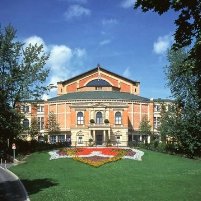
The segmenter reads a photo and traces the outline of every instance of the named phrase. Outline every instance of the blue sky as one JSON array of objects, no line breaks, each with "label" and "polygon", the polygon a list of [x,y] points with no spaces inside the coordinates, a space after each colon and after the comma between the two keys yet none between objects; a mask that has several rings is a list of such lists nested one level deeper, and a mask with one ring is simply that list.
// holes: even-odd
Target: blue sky
[{"label": "blue sky", "polygon": [[50,58],[47,64],[51,71],[46,84],[64,80],[93,68],[100,64],[102,67],[133,80],[141,81],[141,96],[149,98],[169,98],[170,92],[166,85],[163,67],[167,65],[166,51],[170,46],[173,41],[172,35],[175,29],[174,21],[176,17],[176,13],[170,12],[160,16],[152,12],[142,13],[140,9],[134,11],[133,7],[135,0],[0,0],[0,18],[1,28],[11,23],[17,30],[18,39],[27,43],[42,43],[46,52],[50,53]]}]

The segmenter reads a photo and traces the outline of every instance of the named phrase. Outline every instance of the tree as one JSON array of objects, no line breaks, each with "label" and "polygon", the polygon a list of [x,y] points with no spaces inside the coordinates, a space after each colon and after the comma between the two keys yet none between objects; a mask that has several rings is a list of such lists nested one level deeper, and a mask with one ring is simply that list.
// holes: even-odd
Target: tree
[{"label": "tree", "polygon": [[150,123],[145,115],[144,117],[143,115],[141,122],[140,121],[140,125],[139,129],[142,134],[146,136],[145,141],[147,144],[147,136],[151,134],[151,127]]},{"label": "tree", "polygon": [[3,29],[0,29],[0,90],[0,137],[3,141],[8,138],[12,138],[16,136],[20,133],[22,128],[20,124],[22,116],[19,113],[18,103],[27,99],[39,99],[43,93],[47,89],[43,85],[49,72],[49,70],[44,66],[49,56],[44,53],[42,45],[38,46],[37,44],[33,45],[29,44],[29,46],[25,48],[24,44],[16,40],[16,30],[10,25],[9,25]]},{"label": "tree", "polygon": [[176,140],[178,148],[180,149],[180,151],[186,154],[190,157],[200,154],[201,146],[201,113],[199,109],[198,98],[196,91],[195,84],[199,76],[192,74],[192,68],[189,67],[194,63],[190,59],[186,60],[188,53],[183,49],[175,50],[171,49],[168,54],[168,58],[170,65],[165,68],[165,72],[168,79],[168,85],[172,93],[175,98],[175,102],[171,109],[167,111],[163,110],[161,114],[161,124],[160,131],[162,136],[170,136]]},{"label": "tree", "polygon": [[147,118],[146,116],[143,116],[141,121],[140,124],[139,130],[143,133],[146,134],[151,134],[151,127],[150,123]]},{"label": "tree", "polygon": [[[185,60],[191,60],[193,65],[189,66],[192,70],[192,74],[193,76],[197,75],[197,79],[194,87],[196,91],[198,98],[199,108],[201,111],[201,56],[200,58],[201,52],[201,0],[193,0],[189,1],[185,0],[137,0],[134,7],[136,9],[140,7],[144,13],[150,10],[158,13],[160,15],[170,10],[173,10],[179,13],[178,17],[175,21],[176,26],[176,30],[174,34],[175,43],[173,45],[173,50],[177,50],[181,48],[188,47],[189,53]],[[178,78],[181,75],[177,74]],[[182,70],[184,71],[187,69],[185,68]]]},{"label": "tree", "polygon": [[33,138],[39,134],[39,132],[38,121],[36,117],[33,117],[31,120],[31,126],[29,132],[32,138]]},{"label": "tree", "polygon": [[[174,36],[175,41],[172,48],[168,54],[168,58],[170,65],[165,69],[168,82],[168,84],[175,100],[175,109],[170,113],[165,113],[162,119],[161,128],[166,128],[166,133],[171,135],[176,138],[181,150],[190,157],[200,154],[201,146],[201,56],[201,4],[201,0],[193,0],[189,1],[183,0],[137,0],[134,7],[135,9],[139,7],[145,12],[151,10],[161,15],[169,10],[173,10],[180,13],[175,21],[176,29]],[[165,129],[163,129],[164,133]]]},{"label": "tree", "polygon": [[55,112],[50,112],[48,119],[47,125],[47,129],[50,134],[58,133],[60,130],[59,124],[57,123],[56,116],[54,113]]}]

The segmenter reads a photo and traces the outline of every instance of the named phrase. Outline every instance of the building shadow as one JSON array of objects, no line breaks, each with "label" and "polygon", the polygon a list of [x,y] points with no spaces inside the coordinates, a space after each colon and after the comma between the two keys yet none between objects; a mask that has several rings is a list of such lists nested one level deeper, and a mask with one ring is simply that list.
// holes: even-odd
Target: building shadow
[{"label": "building shadow", "polygon": [[44,189],[52,187],[58,185],[58,183],[51,179],[45,178],[46,179],[42,179],[26,180],[28,179],[24,180],[21,180],[21,181],[25,187],[29,195],[38,193],[39,192],[43,190]]},{"label": "building shadow", "polygon": [[[7,181],[4,181],[0,182],[0,200],[3,201],[18,201],[27,200],[27,194],[28,192],[28,195],[34,194],[39,192],[46,188],[49,188],[57,185],[59,184],[50,179],[36,179],[34,180],[23,180],[19,181],[21,180]],[[25,192],[23,187],[23,186],[24,185],[24,186],[26,190]],[[23,183],[22,186],[21,182]],[[27,191],[27,193],[26,192]]]}]

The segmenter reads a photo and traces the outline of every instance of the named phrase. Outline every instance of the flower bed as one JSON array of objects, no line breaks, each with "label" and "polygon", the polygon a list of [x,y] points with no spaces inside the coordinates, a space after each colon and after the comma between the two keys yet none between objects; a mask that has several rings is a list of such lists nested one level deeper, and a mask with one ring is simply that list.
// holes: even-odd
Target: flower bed
[{"label": "flower bed", "polygon": [[141,158],[144,153],[141,151],[128,148],[124,148],[104,147],[96,148],[98,147],[87,147],[83,148],[63,148],[62,149],[50,152],[49,153],[51,156],[50,160],[60,158],[72,158],[77,161],[79,161],[92,166],[97,167],[107,163],[116,161],[127,158],[128,159],[141,160]]}]

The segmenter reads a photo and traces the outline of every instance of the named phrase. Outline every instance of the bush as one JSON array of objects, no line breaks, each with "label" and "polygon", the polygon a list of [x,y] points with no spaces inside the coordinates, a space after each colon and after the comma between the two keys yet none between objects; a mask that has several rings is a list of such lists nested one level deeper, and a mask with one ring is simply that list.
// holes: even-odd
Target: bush
[{"label": "bush", "polygon": [[105,118],[104,123],[108,124],[106,123],[109,123],[109,121],[110,120],[106,119]]},{"label": "bush", "polygon": [[94,119],[90,119],[90,123],[95,123]]}]

